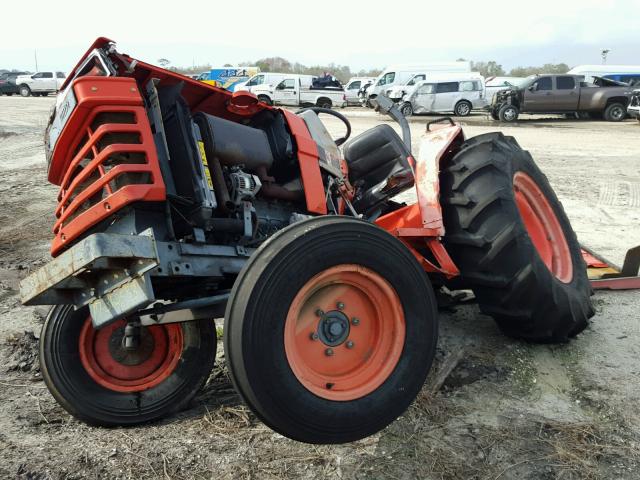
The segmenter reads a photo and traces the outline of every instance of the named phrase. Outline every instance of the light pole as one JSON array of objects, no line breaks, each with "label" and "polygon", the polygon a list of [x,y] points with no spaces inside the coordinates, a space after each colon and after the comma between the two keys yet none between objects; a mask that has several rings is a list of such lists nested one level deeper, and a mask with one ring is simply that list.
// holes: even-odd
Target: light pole
[{"label": "light pole", "polygon": [[611,52],[611,50],[606,48],[601,50],[602,64],[606,64],[607,59],[607,55]]}]

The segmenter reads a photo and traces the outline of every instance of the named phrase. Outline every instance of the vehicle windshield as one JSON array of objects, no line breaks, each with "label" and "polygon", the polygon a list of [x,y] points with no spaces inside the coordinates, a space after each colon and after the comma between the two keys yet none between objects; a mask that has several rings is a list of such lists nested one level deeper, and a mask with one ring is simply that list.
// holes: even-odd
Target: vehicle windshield
[{"label": "vehicle windshield", "polygon": [[395,80],[395,72],[388,72],[381,76],[377,83],[378,87],[379,86],[390,84]]},{"label": "vehicle windshield", "polygon": [[418,82],[426,79],[426,76],[421,74],[413,77],[406,83],[407,86],[411,86]]},{"label": "vehicle windshield", "polygon": [[249,80],[246,85],[249,86],[254,86],[262,84],[264,81],[264,75],[257,75],[249,79]]},{"label": "vehicle windshield", "polygon": [[515,85],[520,88],[527,88],[533,84],[539,77],[539,75],[531,75],[522,80],[519,84]]}]

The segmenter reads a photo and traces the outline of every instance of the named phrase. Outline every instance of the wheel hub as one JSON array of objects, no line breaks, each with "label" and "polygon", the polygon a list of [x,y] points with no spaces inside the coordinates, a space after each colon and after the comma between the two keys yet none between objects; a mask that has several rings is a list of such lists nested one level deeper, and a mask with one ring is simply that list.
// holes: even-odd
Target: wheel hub
[{"label": "wheel hub", "polygon": [[127,327],[122,326],[113,331],[109,340],[109,352],[114,360],[121,364],[129,366],[141,364],[150,358],[155,346],[155,341],[146,328],[140,328],[137,334],[137,343],[134,347],[130,347],[125,344],[127,336],[125,331]]},{"label": "wheel hub", "polygon": [[360,265],[341,264],[320,272],[303,285],[291,304],[285,324],[285,350],[288,362],[294,374],[303,386],[319,397],[336,401],[347,401],[363,397],[376,389],[385,381],[395,368],[403,351],[405,328],[404,312],[397,293],[385,279],[375,272]]},{"label": "wheel hub", "polygon": [[318,324],[318,328],[317,332],[320,340],[326,345],[332,347],[340,345],[348,338],[350,329],[350,323],[348,318],[342,311],[334,310],[324,314],[321,318]]},{"label": "wheel hub", "polygon": [[152,388],[171,375],[176,368],[182,355],[183,343],[182,329],[179,324],[158,325],[149,327],[131,327],[124,319],[95,331],[89,317],[80,332],[79,345],[80,360],[90,378],[98,384],[110,390],[124,393],[142,391]]}]

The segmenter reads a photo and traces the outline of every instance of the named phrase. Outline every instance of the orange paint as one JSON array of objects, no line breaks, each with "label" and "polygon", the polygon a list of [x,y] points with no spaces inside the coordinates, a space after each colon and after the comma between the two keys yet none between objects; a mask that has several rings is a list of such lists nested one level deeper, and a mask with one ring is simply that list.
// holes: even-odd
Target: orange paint
[{"label": "orange paint", "polygon": [[[359,265],[343,264],[328,269],[316,275],[302,287],[292,302],[285,323],[285,351],[288,362],[296,377],[304,387],[321,398],[337,401],[349,401],[364,397],[377,389],[393,372],[402,354],[406,331],[404,311],[397,293],[387,281],[375,272]],[[313,340],[312,335],[317,332],[321,319],[316,313],[317,308],[327,312],[338,311],[345,315],[350,324],[348,335],[340,345],[329,347],[319,338]],[[338,302],[344,303],[344,310],[337,309]],[[332,349],[332,355],[327,355],[327,347]],[[353,342],[350,349],[348,342]],[[353,318],[358,319],[355,325]]]}]

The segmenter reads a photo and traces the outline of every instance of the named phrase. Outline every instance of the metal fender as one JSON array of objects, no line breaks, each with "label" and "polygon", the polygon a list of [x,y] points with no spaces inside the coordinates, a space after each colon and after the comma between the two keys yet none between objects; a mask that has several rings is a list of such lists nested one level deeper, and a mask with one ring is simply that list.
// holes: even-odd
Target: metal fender
[{"label": "metal fender", "polygon": [[427,125],[427,130],[421,140],[418,156],[415,160],[414,171],[418,203],[420,210],[423,228],[434,230],[439,237],[445,234],[442,218],[442,212],[440,202],[440,186],[439,175],[441,162],[453,155],[459,146],[464,140],[464,135],[461,127],[450,120],[450,125],[438,124],[431,122]]}]

